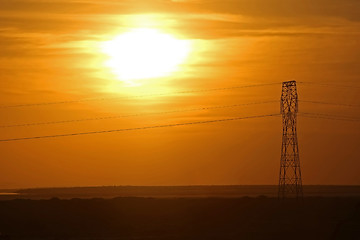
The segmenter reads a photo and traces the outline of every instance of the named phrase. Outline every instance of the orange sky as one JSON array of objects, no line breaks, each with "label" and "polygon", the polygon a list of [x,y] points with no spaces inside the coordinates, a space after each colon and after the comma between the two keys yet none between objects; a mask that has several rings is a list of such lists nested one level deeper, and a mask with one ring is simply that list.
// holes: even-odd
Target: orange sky
[{"label": "orange sky", "polygon": [[[354,86],[350,88],[299,84],[299,99],[359,105],[360,76],[360,2],[356,0],[281,1],[277,0],[125,0],[121,1],[67,0],[60,1],[40,0],[0,0],[0,93],[1,105],[9,105],[78,100],[90,98],[115,98],[114,100],[90,101],[34,107],[12,108],[0,108],[2,125],[42,122],[168,111],[184,109],[276,100],[280,99],[281,85],[221,91],[200,92],[135,98],[139,95],[188,91],[284,81],[295,79],[299,81]],[[102,185],[170,185],[215,184],[277,184],[278,178],[281,143],[281,117],[272,117],[213,124],[53,139],[0,143],[0,188]],[[356,122],[299,118],[298,133],[304,184],[360,184],[360,148],[360,124]],[[141,81],[141,86],[128,86],[116,78],[103,64],[107,57],[99,49],[99,44],[132,29],[143,27],[154,28],[192,43],[192,52],[179,70],[170,76]],[[10,128],[1,128],[1,139],[42,135],[115,129],[208,120],[275,113],[279,113],[279,103],[232,108],[74,123]],[[300,111],[360,118],[359,108],[300,103]]]}]

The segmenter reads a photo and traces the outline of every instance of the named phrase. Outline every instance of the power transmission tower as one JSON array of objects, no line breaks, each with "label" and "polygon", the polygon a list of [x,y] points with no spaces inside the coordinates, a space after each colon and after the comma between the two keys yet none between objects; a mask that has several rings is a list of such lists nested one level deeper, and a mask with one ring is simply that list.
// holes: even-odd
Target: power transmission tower
[{"label": "power transmission tower", "polygon": [[283,127],[282,146],[280,166],[279,187],[278,197],[281,198],[291,197],[302,198],[303,194],[300,165],[298,145],[296,124],[297,126],[298,99],[296,81],[282,82],[281,109]]}]

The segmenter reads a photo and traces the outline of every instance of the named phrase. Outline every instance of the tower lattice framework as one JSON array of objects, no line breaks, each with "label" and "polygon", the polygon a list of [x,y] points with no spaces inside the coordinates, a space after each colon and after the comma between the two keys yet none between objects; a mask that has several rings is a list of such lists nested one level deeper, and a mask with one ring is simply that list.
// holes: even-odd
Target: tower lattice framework
[{"label": "tower lattice framework", "polygon": [[282,144],[280,167],[279,186],[279,190],[278,194],[279,198],[294,197],[298,198],[303,196],[301,173],[299,154],[297,134],[297,128],[298,96],[297,92],[296,81],[282,82],[281,109],[283,127]]}]

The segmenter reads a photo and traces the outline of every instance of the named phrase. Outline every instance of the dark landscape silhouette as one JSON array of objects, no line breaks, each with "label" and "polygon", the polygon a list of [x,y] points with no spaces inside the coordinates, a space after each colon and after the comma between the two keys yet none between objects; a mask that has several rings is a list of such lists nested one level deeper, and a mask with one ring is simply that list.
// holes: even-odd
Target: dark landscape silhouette
[{"label": "dark landscape silhouette", "polygon": [[[232,239],[315,239],[319,240],[326,239],[352,240],[360,237],[360,186],[304,186],[304,193],[309,195],[303,199],[290,199],[280,200],[275,197],[277,186],[217,186],[139,187],[118,187],[59,188],[12,190],[19,195],[1,195],[0,208],[0,225],[1,239],[142,239],[217,239],[221,240]],[[128,197],[132,195],[150,197]],[[252,197],[244,196],[249,193]],[[101,194],[107,198],[100,198]]]},{"label": "dark landscape silhouette", "polygon": [[62,200],[55,198],[48,200],[13,200],[0,202],[0,223],[1,239],[170,239],[224,239],[318,239],[330,239],[349,240],[358,239],[360,232],[360,197],[334,198],[306,198],[302,201],[293,200],[280,201],[276,198],[268,198],[264,196],[252,198],[248,197],[238,198],[150,198],[79,199]]}]

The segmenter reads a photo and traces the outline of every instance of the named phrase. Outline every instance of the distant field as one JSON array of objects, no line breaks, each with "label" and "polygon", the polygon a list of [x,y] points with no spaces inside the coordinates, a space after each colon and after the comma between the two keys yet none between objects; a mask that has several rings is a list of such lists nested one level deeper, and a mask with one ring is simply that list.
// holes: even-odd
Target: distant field
[{"label": "distant field", "polygon": [[[235,198],[247,196],[252,197],[262,196],[273,197],[277,197],[277,186],[271,185],[247,185],[241,186],[165,186],[155,187],[133,186],[115,186],[93,187],[58,188],[42,188],[32,189],[10,190],[0,190],[0,200],[6,200],[22,198],[29,199],[40,199],[59,198],[63,199],[80,198],[104,198],[127,197],[149,197],[164,198],[193,197],[197,198],[202,197],[214,197]],[[356,196],[360,196],[360,186],[317,186],[304,186],[304,192],[305,196],[312,197],[318,196],[327,197],[332,197],[337,196],[341,197]]]}]

